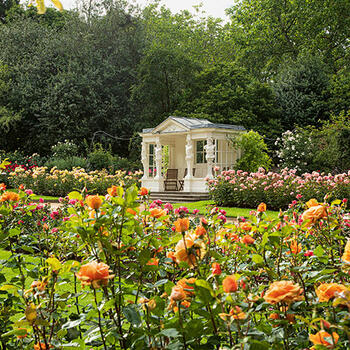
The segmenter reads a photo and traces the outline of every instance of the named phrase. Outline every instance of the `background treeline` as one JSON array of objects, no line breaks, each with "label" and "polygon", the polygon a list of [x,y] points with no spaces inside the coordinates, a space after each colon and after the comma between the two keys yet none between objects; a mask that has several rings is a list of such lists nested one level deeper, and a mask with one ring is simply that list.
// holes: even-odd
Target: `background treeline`
[{"label": "background treeline", "polygon": [[215,122],[239,124],[263,134],[270,149],[274,148],[275,140],[285,131],[310,125],[317,128],[335,116],[350,110],[350,2],[346,0],[241,0],[227,10],[230,16],[229,21],[204,16],[199,8],[196,16],[184,11],[175,15],[156,1],[144,9],[131,6],[127,1],[116,0],[81,3],[79,10],[59,12],[49,8],[45,15],[38,15],[35,8],[26,9],[14,0],[0,0],[0,148],[9,151],[20,150],[29,154],[35,152],[48,156],[52,146],[67,138],[83,149],[94,140],[103,144],[119,156],[135,159],[139,156],[137,133],[144,127],[155,126],[171,114],[207,118]]}]

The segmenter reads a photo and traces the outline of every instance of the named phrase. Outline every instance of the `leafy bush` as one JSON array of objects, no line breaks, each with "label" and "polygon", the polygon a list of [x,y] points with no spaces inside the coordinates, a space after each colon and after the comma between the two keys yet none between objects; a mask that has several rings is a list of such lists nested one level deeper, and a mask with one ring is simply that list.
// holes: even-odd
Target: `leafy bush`
[{"label": "leafy bush", "polygon": [[59,142],[55,145],[51,147],[52,156],[55,158],[60,159],[65,159],[73,157],[78,155],[78,147],[74,142],[69,140],[65,140],[64,142]]},{"label": "leafy bush", "polygon": [[103,149],[102,145],[98,144],[97,143],[94,147],[93,151],[89,153],[87,157],[89,164],[90,169],[97,170],[107,169],[111,167],[113,164],[114,158],[110,151]]},{"label": "leafy bush", "polygon": [[45,165],[48,169],[54,168],[54,167],[60,170],[71,170],[74,168],[88,168],[89,164],[89,163],[86,158],[85,158],[74,156],[70,157],[68,157],[63,159],[61,158],[54,158],[46,162]]},{"label": "leafy bush", "polygon": [[237,161],[235,165],[235,169],[241,169],[245,171],[257,171],[261,167],[262,167],[268,170],[270,167],[272,162],[270,158],[267,153],[268,151],[267,145],[265,143],[262,136],[258,133],[251,130],[247,133],[245,133],[231,140],[233,145],[235,149],[240,149],[243,155]]},{"label": "leafy bush", "polygon": [[311,201],[305,204],[301,200],[274,220],[265,214],[266,207],[262,202],[249,218],[226,224],[225,213],[218,208],[211,208],[205,218],[191,217],[186,208],[173,209],[169,203],[147,201],[147,190],[135,187],[114,187],[108,189],[109,196],[87,196],[73,191],[57,210],[52,210],[44,204],[32,203],[30,191],[11,193],[0,190],[0,238],[2,269],[0,273],[0,307],[0,331],[2,343],[10,350],[22,346],[27,349],[53,348],[62,349],[191,349],[300,350],[310,348],[344,350],[350,347],[348,332],[350,304],[350,242],[350,222],[346,202],[337,201],[332,203]]}]

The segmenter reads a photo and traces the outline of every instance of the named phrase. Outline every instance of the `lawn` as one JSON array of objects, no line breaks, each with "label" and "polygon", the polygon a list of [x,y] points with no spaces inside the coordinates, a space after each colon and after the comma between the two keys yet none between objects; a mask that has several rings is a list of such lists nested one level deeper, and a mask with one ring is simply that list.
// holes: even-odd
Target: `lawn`
[{"label": "lawn", "polygon": [[[178,203],[174,204],[174,207],[177,208],[181,206],[184,206],[188,208],[191,213],[194,209],[198,209],[201,215],[205,215],[208,207],[214,206],[214,202],[209,200],[207,201],[202,201],[187,203]],[[254,209],[245,208],[227,207],[220,207],[220,209],[222,209],[226,211],[228,217],[247,217],[249,216],[249,212]],[[273,218],[278,218],[278,212],[274,211],[267,211],[268,216],[269,216]]]}]

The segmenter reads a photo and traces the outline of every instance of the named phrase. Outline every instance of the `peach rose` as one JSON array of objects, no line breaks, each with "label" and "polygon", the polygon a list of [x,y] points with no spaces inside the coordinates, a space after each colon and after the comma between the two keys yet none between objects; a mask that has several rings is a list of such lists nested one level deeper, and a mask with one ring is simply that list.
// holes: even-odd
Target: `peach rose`
[{"label": "peach rose", "polygon": [[0,200],[1,202],[10,201],[16,202],[19,201],[20,197],[17,193],[9,191],[5,191],[0,198]]},{"label": "peach rose", "polygon": [[170,297],[171,301],[181,301],[185,300],[186,296],[186,295],[184,291],[182,286],[176,285],[172,288],[172,289]]},{"label": "peach rose", "polygon": [[155,218],[159,218],[163,216],[167,215],[167,212],[164,210],[160,208],[154,208],[150,210],[150,212],[151,216]]},{"label": "peach rose", "polygon": [[343,262],[350,264],[350,240],[348,240],[346,244],[344,252],[341,259],[342,259]]},{"label": "peach rose", "polygon": [[327,214],[326,207],[322,205],[316,205],[318,206],[313,206],[305,211],[302,215],[302,220],[308,222],[306,226],[310,226],[310,225],[315,223],[318,220],[322,218],[327,217]]},{"label": "peach rose", "polygon": [[233,274],[229,276],[225,277],[222,283],[223,289],[225,293],[230,293],[235,292],[239,289],[238,288],[237,282]]},{"label": "peach rose", "polygon": [[255,242],[254,238],[253,238],[249,235],[245,235],[244,237],[243,235],[242,242],[243,243],[247,245],[252,244]]},{"label": "peach rose", "polygon": [[332,335],[322,330],[315,334],[310,334],[309,337],[310,341],[315,345],[322,345],[330,349],[333,349],[336,345],[339,339],[339,335],[335,332],[332,333]]},{"label": "peach rose", "polygon": [[250,231],[252,228],[251,224],[248,222],[241,222],[239,226],[242,230],[246,231]]},{"label": "peach rose", "polygon": [[177,232],[182,232],[180,233],[187,231],[189,228],[189,219],[187,218],[178,218],[174,223],[176,231]]},{"label": "peach rose", "polygon": [[215,275],[221,275],[222,271],[219,263],[212,263],[212,274]]},{"label": "peach rose", "polygon": [[111,187],[107,189],[108,194],[113,197],[117,196],[118,192],[118,187],[114,185],[111,186]]},{"label": "peach rose", "polygon": [[206,234],[207,231],[206,230],[203,226],[197,226],[195,230],[195,234],[200,237],[200,236],[204,236],[202,235]]},{"label": "peach rose", "polygon": [[295,284],[291,281],[277,281],[272,283],[264,296],[265,301],[271,304],[275,304],[281,302],[289,304],[292,302],[302,300],[304,295],[302,295],[303,291],[298,284]]},{"label": "peach rose", "polygon": [[100,208],[102,204],[102,199],[97,195],[90,195],[86,198],[86,202],[88,206],[92,209],[96,210]]},{"label": "peach rose", "polygon": [[337,296],[337,294],[341,293],[349,290],[344,285],[335,283],[324,283],[320,285],[319,285],[317,289],[316,290],[316,294],[319,300],[319,302],[327,302],[331,299]]},{"label": "peach rose", "polygon": [[146,265],[151,266],[158,266],[159,264],[159,259],[155,258],[151,258],[147,263]]},{"label": "peach rose", "polygon": [[143,187],[141,187],[139,193],[140,196],[144,196],[148,195],[149,192],[147,188]]},{"label": "peach rose", "polygon": [[109,266],[103,262],[99,263],[94,261],[87,264],[82,265],[78,273],[76,273],[76,277],[81,281],[82,285],[92,285],[93,288],[98,288],[102,286],[106,286],[109,280],[115,276],[109,274]]},{"label": "peach rose", "polygon": [[[194,234],[187,233],[184,238],[180,239],[175,248],[175,255],[177,263],[186,262],[190,266],[194,266],[197,259],[201,259],[204,255],[205,250],[204,243],[201,241],[195,242],[198,237]],[[187,250],[191,249],[191,251]]]},{"label": "peach rose", "polygon": [[320,205],[319,204],[317,200],[313,198],[314,199],[311,199],[307,202],[306,203],[307,207],[310,208],[316,206]]},{"label": "peach rose", "polygon": [[296,255],[296,254],[300,253],[300,252],[302,249],[302,245],[300,243],[298,244],[297,240],[291,240],[293,241],[289,244],[288,245],[290,249],[291,250],[286,253],[290,254],[291,253]]},{"label": "peach rose", "polygon": [[260,203],[258,207],[257,208],[257,212],[265,212],[266,210],[266,204],[264,203]]},{"label": "peach rose", "polygon": [[193,296],[194,294],[194,289],[193,284],[195,283],[196,279],[197,278],[192,278],[188,279],[184,278],[177,282],[177,285],[182,287],[187,297],[189,296]]}]

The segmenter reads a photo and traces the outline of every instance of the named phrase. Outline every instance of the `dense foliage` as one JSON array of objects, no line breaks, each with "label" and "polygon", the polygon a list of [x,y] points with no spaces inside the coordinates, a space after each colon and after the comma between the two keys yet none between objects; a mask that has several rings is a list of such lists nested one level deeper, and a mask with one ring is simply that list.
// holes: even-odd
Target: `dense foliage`
[{"label": "dense foliage", "polygon": [[[204,349],[231,348],[252,350],[257,349],[305,349],[315,345],[314,349],[348,349],[350,345],[347,334],[350,303],[349,278],[350,248],[348,241],[350,224],[346,202],[319,203],[314,199],[306,203],[300,202],[274,220],[265,214],[266,205],[262,202],[247,221],[244,217],[233,223],[226,223],[225,212],[215,207],[202,219],[195,215],[190,217],[187,208],[173,209],[169,203],[146,201],[148,190],[132,186],[128,188],[112,186],[106,196],[85,196],[73,191],[62,207],[54,211],[43,203],[32,203],[30,191],[8,192],[2,185],[0,210],[1,216],[0,254],[4,258],[0,272],[0,341],[4,349],[50,349]],[[141,208],[137,198],[144,202]]]},{"label": "dense foliage", "polygon": [[349,24],[349,2],[345,0],[284,1],[270,0],[238,1],[229,10],[228,23],[216,18],[193,15],[186,11],[174,14],[155,1],[142,10],[122,0],[111,0],[103,2],[82,2],[80,9],[59,12],[49,8],[44,15],[38,15],[36,9],[24,7],[6,0],[1,8],[0,39],[0,129],[3,136],[0,141],[0,148],[9,151],[20,149],[30,154],[36,152],[47,156],[52,146],[67,139],[72,140],[81,148],[93,141],[102,143],[123,158],[135,151],[134,135],[144,127],[153,127],[172,114],[187,116],[205,117],[217,122],[241,124],[262,134],[270,149],[281,133],[296,126],[319,125],[319,120],[327,121],[332,113],[338,114],[349,109]]}]

